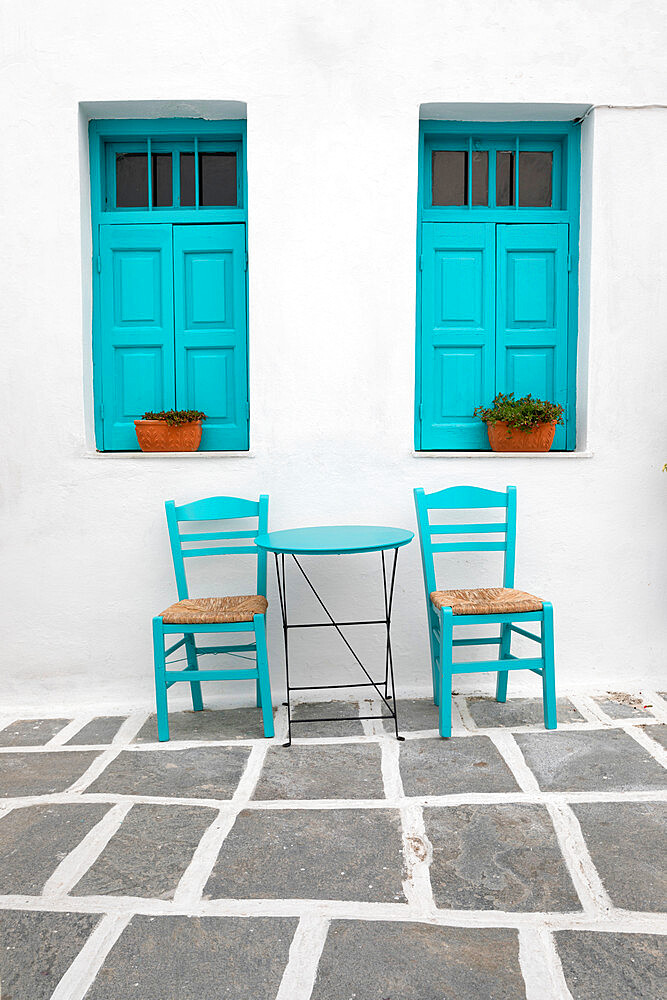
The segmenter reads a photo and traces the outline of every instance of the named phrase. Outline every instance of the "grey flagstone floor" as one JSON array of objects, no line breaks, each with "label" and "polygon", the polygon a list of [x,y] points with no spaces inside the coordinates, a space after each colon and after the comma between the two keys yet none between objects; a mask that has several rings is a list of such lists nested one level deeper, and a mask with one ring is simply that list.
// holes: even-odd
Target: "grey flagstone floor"
[{"label": "grey flagstone floor", "polygon": [[[629,1000],[667,997],[667,877],[667,693],[644,694],[641,700],[616,693],[560,698],[558,732],[544,732],[540,700],[456,697],[452,739],[437,738],[437,710],[428,700],[399,701],[399,722],[407,740],[399,744],[381,722],[364,720],[300,726],[293,747],[284,749],[285,709],[277,709],[275,740],[263,740],[257,708],[172,713],[170,744],[156,744],[155,718],[144,712],[104,717],[5,719],[0,723],[0,991],[1,1000],[214,1000]],[[328,703],[325,714],[367,714],[379,705]],[[322,706],[300,705],[300,718],[322,714]]]}]

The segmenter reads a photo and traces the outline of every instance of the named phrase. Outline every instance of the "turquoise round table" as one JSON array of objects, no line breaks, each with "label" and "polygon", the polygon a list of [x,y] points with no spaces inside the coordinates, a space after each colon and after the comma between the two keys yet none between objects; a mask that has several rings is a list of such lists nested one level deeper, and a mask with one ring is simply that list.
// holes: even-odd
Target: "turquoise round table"
[{"label": "turquoise round table", "polygon": [[[401,738],[398,729],[391,636],[391,618],[398,550],[413,539],[413,532],[396,527],[344,525],[309,527],[273,531],[257,537],[255,541],[258,546],[274,554],[284,636],[288,726],[288,739],[284,746],[290,746],[292,739],[292,725],[300,723],[347,721],[362,718],[393,718],[397,740]],[[304,569],[299,557],[314,555],[348,555],[375,552],[380,553],[385,617],[363,620],[336,621],[330,612]],[[291,685],[290,680],[289,647],[289,631],[296,628],[317,628],[322,627],[334,628],[368,680],[355,684],[313,685]],[[300,691],[327,690],[359,687],[373,687],[390,714],[381,716],[327,717],[294,720],[291,714],[291,692]],[[306,581],[329,620],[322,622],[292,622],[288,620],[288,614],[285,561],[286,556],[290,557]],[[343,632],[341,627],[383,625],[385,629],[385,664],[384,679],[375,681]],[[393,557],[384,555],[393,550]]]}]

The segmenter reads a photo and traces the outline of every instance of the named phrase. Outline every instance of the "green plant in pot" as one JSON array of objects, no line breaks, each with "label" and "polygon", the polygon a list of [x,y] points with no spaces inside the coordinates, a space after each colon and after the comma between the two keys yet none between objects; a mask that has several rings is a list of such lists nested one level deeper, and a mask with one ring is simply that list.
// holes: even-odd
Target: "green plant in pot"
[{"label": "green plant in pot", "polygon": [[140,420],[134,420],[139,447],[145,452],[196,451],[200,445],[202,433],[202,421],[206,419],[206,415],[200,411],[190,410],[172,410],[156,412],[147,411]]},{"label": "green plant in pot", "polygon": [[513,393],[507,395],[499,393],[495,398],[491,407],[477,407],[474,412],[474,416],[479,417],[486,425],[491,448],[495,451],[549,451],[553,442],[556,425],[563,422],[563,405],[533,398],[530,394],[516,400]]}]

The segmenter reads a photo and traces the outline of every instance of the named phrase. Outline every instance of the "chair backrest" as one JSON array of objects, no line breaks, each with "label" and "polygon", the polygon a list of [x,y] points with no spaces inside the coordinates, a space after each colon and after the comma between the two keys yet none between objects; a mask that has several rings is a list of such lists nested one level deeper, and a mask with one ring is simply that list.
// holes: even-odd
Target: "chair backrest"
[{"label": "chair backrest", "polygon": [[[260,495],[258,502],[234,497],[210,497],[179,506],[172,500],[166,501],[165,506],[179,601],[189,596],[185,568],[185,559],[210,556],[246,554],[253,555],[257,560],[257,593],[266,597],[267,561],[267,552],[253,543],[230,546],[212,546],[184,548],[183,543],[233,540],[238,539],[252,539],[268,531],[268,495]],[[181,533],[179,524],[185,522],[213,522],[239,519],[250,518],[258,520],[256,527],[248,530],[193,531]]]},{"label": "chair backrest", "polygon": [[[429,494],[419,487],[414,492],[427,601],[430,594],[437,589],[433,554],[441,552],[496,551],[505,552],[504,563],[503,586],[509,588],[514,586],[516,527],[516,487],[508,486],[506,492],[493,491],[472,486],[456,486]],[[429,510],[469,510],[499,508],[503,509],[503,520],[491,522],[431,524],[429,518]],[[472,536],[466,539],[457,541],[434,541],[432,537],[440,535]],[[477,537],[486,534],[503,534],[503,540],[488,541]]]}]

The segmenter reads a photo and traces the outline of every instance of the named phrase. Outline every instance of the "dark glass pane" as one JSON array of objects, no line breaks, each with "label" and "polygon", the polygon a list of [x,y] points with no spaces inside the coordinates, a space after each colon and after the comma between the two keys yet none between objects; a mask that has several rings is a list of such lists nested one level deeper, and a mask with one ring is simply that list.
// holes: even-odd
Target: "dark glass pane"
[{"label": "dark glass pane", "polygon": [[514,190],[515,186],[514,179],[514,153],[510,151],[499,151],[496,155],[496,205],[500,207],[514,206]]},{"label": "dark glass pane", "polygon": [[484,151],[473,151],[472,156],[472,205],[488,205],[488,152]]},{"label": "dark glass pane", "polygon": [[236,154],[232,152],[217,152],[209,153],[205,152],[199,154],[200,177],[200,206],[235,206],[237,202],[237,179]]},{"label": "dark glass pane", "polygon": [[172,205],[172,158],[171,154],[158,154],[154,153],[152,156],[152,203],[154,207],[166,207]]},{"label": "dark glass pane", "polygon": [[552,164],[553,156],[551,152],[527,152],[519,152],[519,205],[527,207],[552,207]]},{"label": "dark glass pane", "polygon": [[148,208],[148,180],[147,153],[118,153],[116,157],[116,207]]},{"label": "dark glass pane", "polygon": [[467,205],[467,152],[443,150],[432,152],[432,204],[437,206]]},{"label": "dark glass pane", "polygon": [[195,184],[194,153],[180,153],[180,206],[195,206]]}]

